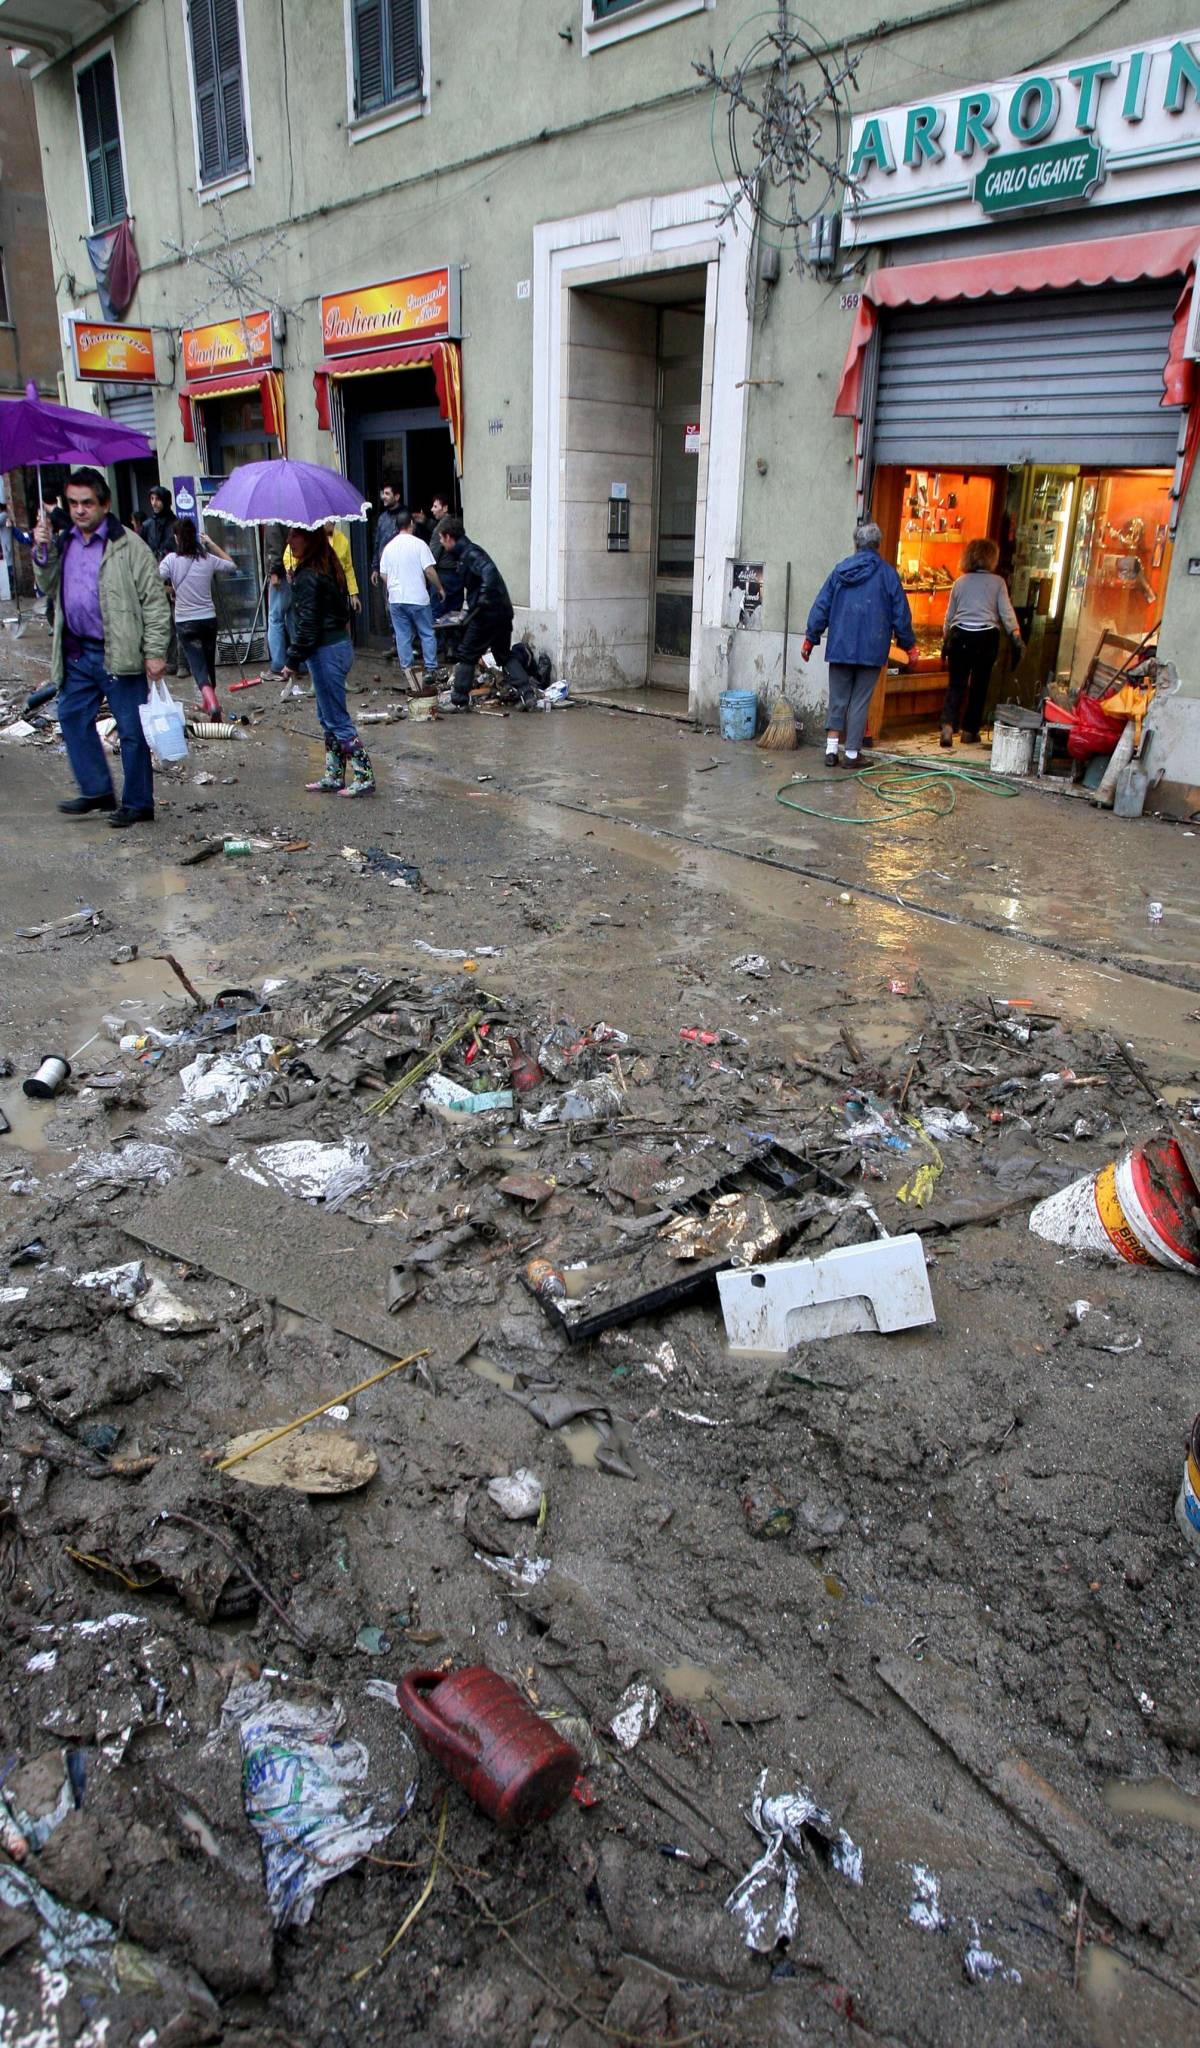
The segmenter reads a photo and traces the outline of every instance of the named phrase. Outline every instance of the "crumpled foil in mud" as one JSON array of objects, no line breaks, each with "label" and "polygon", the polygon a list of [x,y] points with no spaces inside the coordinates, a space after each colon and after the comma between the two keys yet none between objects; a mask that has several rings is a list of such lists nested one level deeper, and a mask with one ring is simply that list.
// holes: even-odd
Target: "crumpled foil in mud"
[{"label": "crumpled foil in mud", "polygon": [[863,1882],[863,1852],[802,1785],[771,1798],[764,1795],[768,1772],[762,1772],[749,1815],[750,1822],[768,1847],[726,1899],[726,1907],[741,1927],[746,1945],[757,1953],[770,1954],[778,1944],[793,1940],[799,1923],[799,1886],[801,1867],[815,1847],[834,1871],[853,1886]]}]

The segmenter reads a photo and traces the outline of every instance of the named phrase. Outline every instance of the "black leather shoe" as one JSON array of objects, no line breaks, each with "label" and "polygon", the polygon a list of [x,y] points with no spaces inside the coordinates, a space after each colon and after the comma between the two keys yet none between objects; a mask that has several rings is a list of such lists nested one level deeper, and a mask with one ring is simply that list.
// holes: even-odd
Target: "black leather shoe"
[{"label": "black leather shoe", "polygon": [[109,822],[111,829],[122,829],[142,823],[153,823],[155,818],[154,808],[134,809],[128,808],[123,805],[114,810]]},{"label": "black leather shoe", "polygon": [[115,811],[117,807],[115,795],[111,793],[90,798],[83,796],[60,802],[58,808],[61,813],[70,816],[79,816],[95,811]]}]

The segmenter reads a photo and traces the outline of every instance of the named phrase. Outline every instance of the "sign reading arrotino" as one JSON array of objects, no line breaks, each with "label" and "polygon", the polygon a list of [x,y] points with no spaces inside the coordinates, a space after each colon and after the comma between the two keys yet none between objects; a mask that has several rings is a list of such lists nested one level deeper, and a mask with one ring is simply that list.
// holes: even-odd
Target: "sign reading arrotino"
[{"label": "sign reading arrotino", "polygon": [[322,338],[326,357],[365,351],[397,343],[405,344],[460,335],[460,273],[457,265],[443,269],[322,297]]},{"label": "sign reading arrotino", "polygon": [[1069,59],[1038,72],[922,102],[857,116],[852,127],[849,169],[856,195],[846,210],[845,241],[857,245],[971,226],[982,219],[1079,205],[1107,205],[1200,189],[1200,35],[1168,38],[1097,57]]}]

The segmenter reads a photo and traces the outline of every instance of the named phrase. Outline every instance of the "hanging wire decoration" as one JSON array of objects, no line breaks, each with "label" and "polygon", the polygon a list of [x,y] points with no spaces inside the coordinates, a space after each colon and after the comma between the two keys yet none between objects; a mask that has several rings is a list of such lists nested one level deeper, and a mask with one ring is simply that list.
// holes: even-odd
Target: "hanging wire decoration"
[{"label": "hanging wire decoration", "polygon": [[[714,91],[712,138],[718,169],[729,198],[718,219],[724,222],[745,209],[766,239],[793,248],[795,270],[800,276],[826,258],[813,258],[814,224],[837,218],[854,189],[846,168],[849,136],[848,88],[857,89],[856,73],[864,52],[831,51],[815,26],[783,5],[751,16],[727,47],[720,68],[710,50],[708,63],[696,62],[693,68]],[[822,246],[820,229],[814,238],[819,252]],[[721,108],[725,111],[723,148]]]},{"label": "hanging wire decoration", "polygon": [[236,236],[226,218],[220,198],[214,202],[216,226],[212,234],[187,244],[164,238],[164,246],[170,255],[190,269],[200,271],[212,287],[210,294],[191,306],[181,319],[184,326],[200,325],[214,311],[229,319],[231,308],[242,329],[242,340],[251,356],[247,314],[269,310],[273,315],[295,316],[295,309],[279,300],[266,284],[264,273],[273,256],[286,245],[290,229],[284,228],[256,245],[247,245]]}]

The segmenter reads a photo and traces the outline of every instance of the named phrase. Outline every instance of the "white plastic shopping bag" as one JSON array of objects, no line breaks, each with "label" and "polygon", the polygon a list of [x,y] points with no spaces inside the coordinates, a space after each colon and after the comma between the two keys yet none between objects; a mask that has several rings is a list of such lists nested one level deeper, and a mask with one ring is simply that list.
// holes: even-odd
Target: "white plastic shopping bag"
[{"label": "white plastic shopping bag", "polygon": [[160,760],[167,762],[185,759],[188,751],[182,706],[171,695],[165,683],[156,680],[151,683],[148,702],[140,708],[140,718],[146,742]]}]

